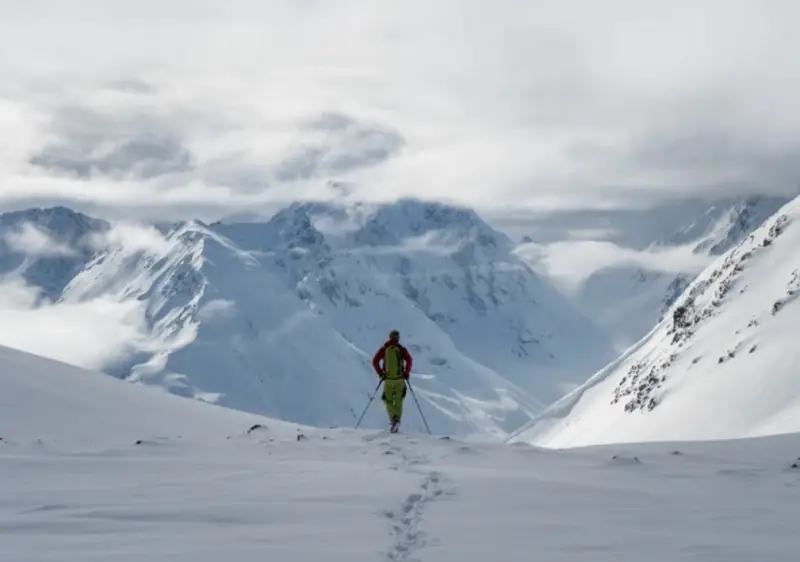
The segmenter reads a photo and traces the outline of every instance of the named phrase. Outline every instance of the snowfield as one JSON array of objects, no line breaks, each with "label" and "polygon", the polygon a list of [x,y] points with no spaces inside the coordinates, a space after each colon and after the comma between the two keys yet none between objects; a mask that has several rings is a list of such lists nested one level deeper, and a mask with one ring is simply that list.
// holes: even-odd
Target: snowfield
[{"label": "snowfield", "polygon": [[744,240],[709,266],[686,290],[647,336],[577,389],[549,407],[509,439],[547,447],[564,447],[606,443],[666,440],[723,439],[800,432],[800,331],[800,308],[797,304],[800,288],[800,198],[789,202]]},{"label": "snowfield", "polygon": [[656,444],[561,451],[412,434],[389,435],[376,430],[312,429],[174,396],[155,387],[132,384],[10,349],[0,347],[0,560],[33,562],[139,561],[216,562],[220,560],[301,562],[432,561],[444,562],[567,561],[796,561],[800,513],[800,469],[792,468],[800,452],[800,435],[714,443]]}]

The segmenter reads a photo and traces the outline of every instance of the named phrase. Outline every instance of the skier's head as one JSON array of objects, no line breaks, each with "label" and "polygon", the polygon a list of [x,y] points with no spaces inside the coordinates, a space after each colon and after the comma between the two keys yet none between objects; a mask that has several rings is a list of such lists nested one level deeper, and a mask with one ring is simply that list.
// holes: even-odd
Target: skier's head
[{"label": "skier's head", "polygon": [[399,331],[395,329],[394,329],[390,331],[389,336],[390,341],[397,342],[399,341],[400,337]]}]

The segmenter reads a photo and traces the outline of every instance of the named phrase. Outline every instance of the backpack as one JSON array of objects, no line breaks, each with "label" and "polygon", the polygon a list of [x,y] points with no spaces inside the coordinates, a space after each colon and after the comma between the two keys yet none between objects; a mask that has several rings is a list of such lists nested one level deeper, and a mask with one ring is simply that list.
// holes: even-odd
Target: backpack
[{"label": "backpack", "polygon": [[405,371],[405,367],[400,348],[397,344],[390,344],[386,346],[384,354],[384,371],[387,379],[397,379],[402,378],[402,376]]}]

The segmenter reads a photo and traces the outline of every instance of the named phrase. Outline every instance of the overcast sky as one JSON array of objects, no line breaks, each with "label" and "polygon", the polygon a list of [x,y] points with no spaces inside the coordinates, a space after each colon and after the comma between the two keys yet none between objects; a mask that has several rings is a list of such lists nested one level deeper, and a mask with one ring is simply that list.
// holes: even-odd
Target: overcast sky
[{"label": "overcast sky", "polygon": [[800,33],[800,1],[679,1],[399,0],[391,1],[333,0],[207,1],[199,0],[77,1],[0,0],[0,205],[4,208],[55,202],[141,214],[213,218],[225,213],[258,211],[278,202],[307,197],[384,200],[406,195],[445,198],[479,207],[575,208],[637,204],[675,193],[796,192],[800,174]]}]

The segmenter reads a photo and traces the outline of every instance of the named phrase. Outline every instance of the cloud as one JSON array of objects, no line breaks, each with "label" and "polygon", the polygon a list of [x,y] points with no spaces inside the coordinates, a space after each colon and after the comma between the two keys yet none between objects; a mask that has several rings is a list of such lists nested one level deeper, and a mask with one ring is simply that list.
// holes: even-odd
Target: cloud
[{"label": "cloud", "polygon": [[360,123],[351,117],[340,113],[326,113],[309,122],[309,130],[323,133],[323,137],[313,144],[302,147],[282,161],[278,163],[273,173],[276,180],[280,182],[314,178],[326,178],[368,167],[377,166],[397,154],[404,144],[404,140],[398,132],[379,124]]},{"label": "cloud", "polygon": [[463,244],[463,240],[458,237],[454,237],[451,233],[445,231],[435,230],[431,230],[416,236],[409,236],[402,239],[398,245],[391,246],[371,247],[364,250],[370,253],[383,253],[396,254],[404,256],[416,254],[428,254],[444,256],[455,254],[460,249]]},{"label": "cloud", "polygon": [[170,174],[190,171],[194,166],[193,157],[171,130],[169,124],[148,113],[106,113],[84,107],[65,106],[58,109],[53,118],[48,132],[56,138],[35,151],[27,161],[32,165],[57,175],[66,174],[85,180],[98,176],[114,179],[148,179]]},{"label": "cloud", "polygon": [[137,301],[120,302],[104,298],[96,298],[89,301],[52,303],[42,300],[39,290],[28,285],[18,279],[9,279],[0,284],[0,313],[4,319],[0,326],[0,345],[7,346],[91,369],[101,369],[110,362],[123,359],[136,348],[146,346],[144,310]]},{"label": "cloud", "polygon": [[8,249],[11,251],[20,253],[32,258],[55,257],[72,257],[77,255],[76,251],[68,245],[56,242],[44,231],[29,223],[23,223],[16,228],[5,233],[3,239]]},{"label": "cloud", "polygon": [[[63,293],[59,290],[49,299],[45,290],[27,282],[24,278],[32,270],[7,272],[0,283],[0,344],[85,367],[100,370],[125,363],[131,357],[157,352],[171,345],[148,327],[147,302],[127,296],[124,290],[133,279],[125,273],[132,262],[123,258],[143,254],[156,260],[171,251],[177,242],[166,237],[156,227],[123,221],[101,229],[84,231],[75,243],[90,251],[110,250],[107,259],[116,261],[118,267],[104,270],[107,274],[88,283],[80,278]],[[21,227],[8,233],[5,238],[10,249],[23,252],[30,258],[82,257],[67,246],[57,244],[41,230],[28,223],[23,223]],[[62,271],[44,262],[33,262],[44,265],[41,276],[34,276],[31,282],[48,286],[65,281],[60,275],[69,274],[70,278],[76,272]],[[205,316],[222,314],[226,311],[222,300],[207,305],[201,312]],[[97,276],[88,269],[88,276]]]},{"label": "cloud", "polygon": [[90,247],[96,251],[111,250],[120,251],[130,255],[142,252],[152,256],[166,255],[174,248],[175,242],[169,240],[158,230],[152,226],[129,222],[121,221],[113,224],[106,231],[90,233],[88,241]]},{"label": "cloud", "polygon": [[594,274],[607,269],[623,267],[634,267],[656,272],[679,273],[698,273],[715,258],[695,253],[696,243],[679,246],[655,247],[642,250],[623,247],[608,241],[579,240],[553,243],[544,245],[533,243],[525,243],[518,246],[515,252],[536,270],[551,277],[557,281],[560,287],[569,292],[578,290],[585,281]]},{"label": "cloud", "polygon": [[311,214],[310,221],[314,228],[327,238],[333,239],[355,233],[363,226],[363,219],[354,213],[348,214],[344,212],[334,214],[336,210],[333,210],[329,213]]},{"label": "cloud", "polygon": [[207,322],[219,318],[225,319],[233,317],[236,312],[236,304],[234,301],[226,299],[214,299],[204,304],[198,311],[198,319]]},{"label": "cloud", "polygon": [[254,212],[294,199],[342,197],[332,185],[348,185],[348,196],[376,202],[410,196],[449,199],[486,209],[624,207],[682,195],[763,192],[796,193],[800,166],[800,115],[793,110],[800,91],[800,72],[791,58],[799,45],[793,23],[800,15],[800,5],[789,0],[742,3],[679,0],[655,7],[631,0],[611,0],[600,5],[573,1],[526,0],[375,3],[356,0],[341,3],[285,0],[266,3],[147,0],[112,9],[99,0],[88,0],[79,9],[57,2],[21,3],[5,8],[0,27],[0,122],[0,201],[5,205],[52,201],[104,208],[122,214],[218,217],[227,213]]}]

